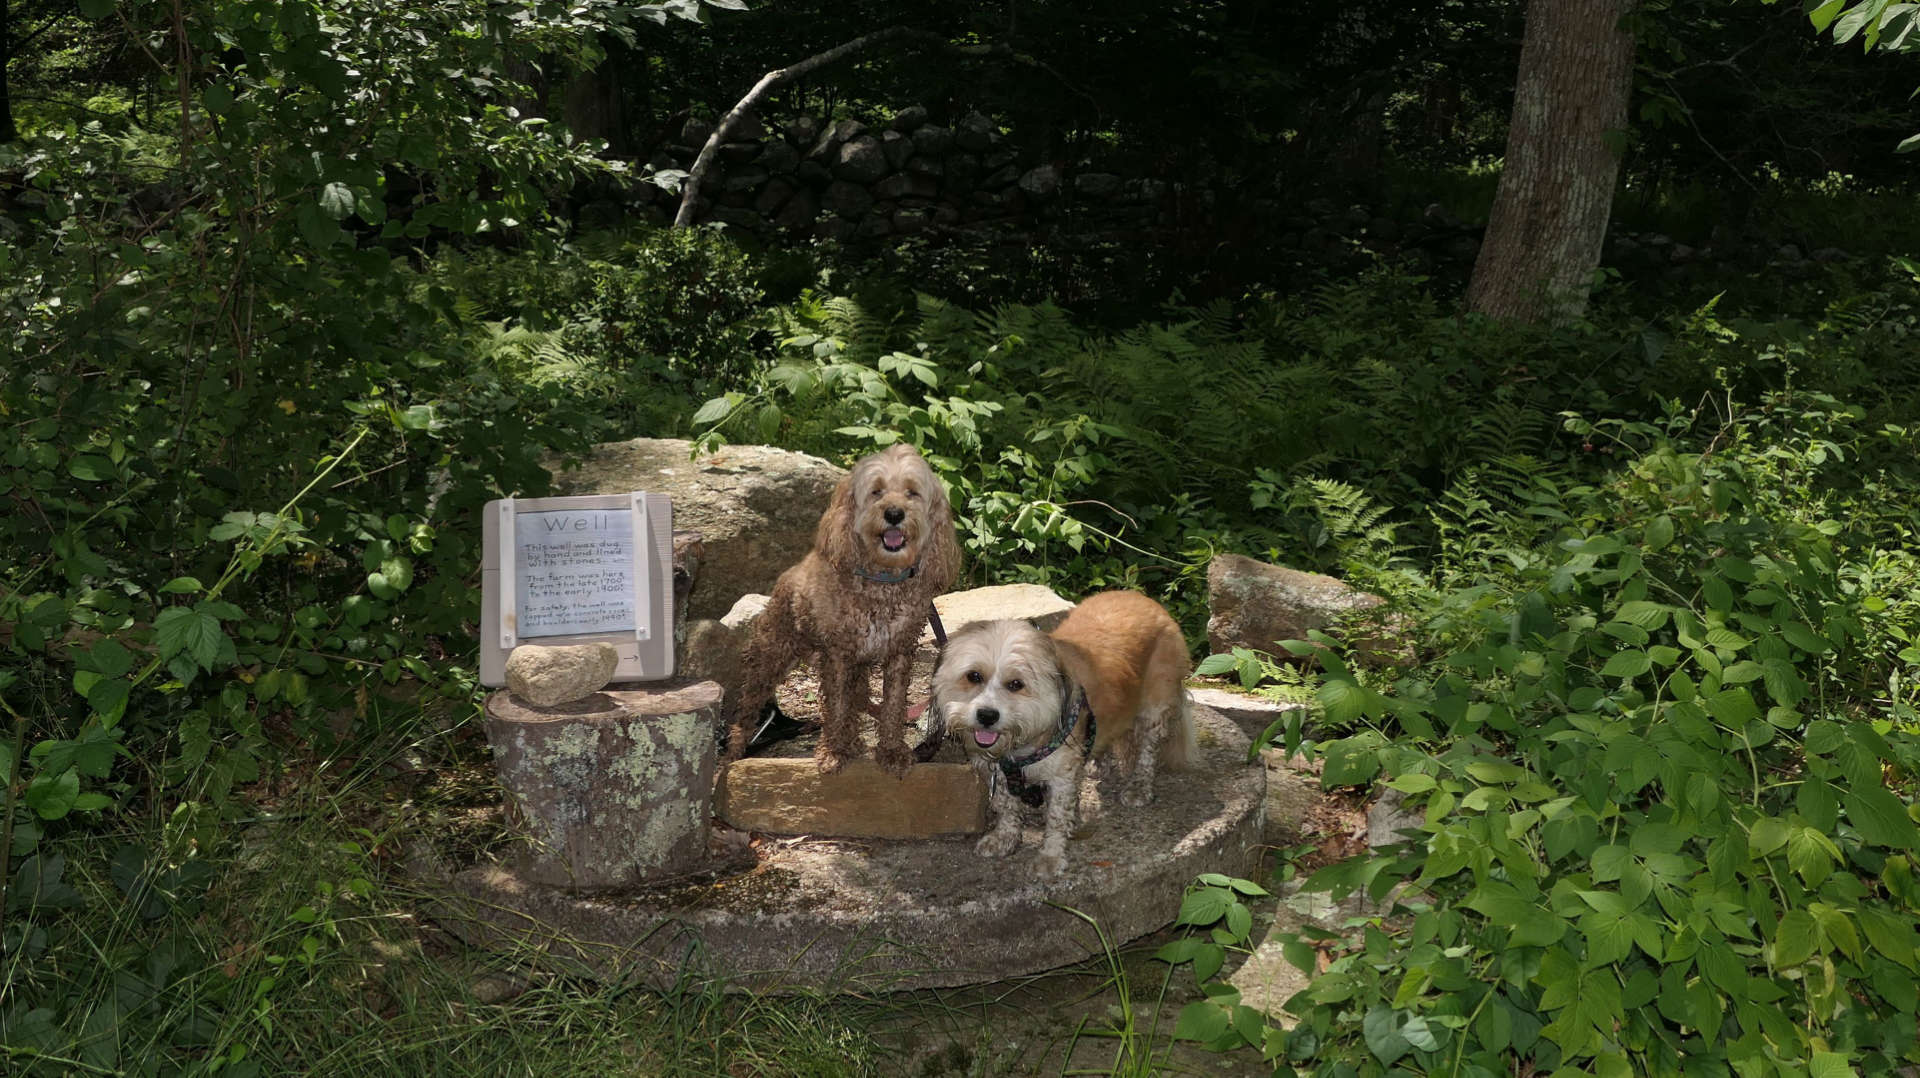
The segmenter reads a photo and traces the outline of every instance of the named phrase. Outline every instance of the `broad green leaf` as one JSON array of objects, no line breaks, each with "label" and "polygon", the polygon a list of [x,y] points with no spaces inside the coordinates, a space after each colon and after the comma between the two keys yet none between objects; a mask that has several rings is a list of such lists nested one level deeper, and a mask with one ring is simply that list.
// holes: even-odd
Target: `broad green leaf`
[{"label": "broad green leaf", "polygon": [[94,683],[84,694],[90,707],[100,718],[103,724],[111,726],[117,723],[123,715],[130,695],[131,683],[123,678],[116,677],[103,679]]},{"label": "broad green leaf", "polygon": [[1171,965],[1178,965],[1192,960],[1202,943],[1197,939],[1190,937],[1169,942],[1158,949],[1152,957],[1156,960],[1166,962]]},{"label": "broad green leaf", "polygon": [[1379,770],[1378,748],[1381,740],[1377,733],[1369,732],[1327,743],[1322,746],[1323,763],[1321,781],[1323,787],[1355,785],[1371,781]]},{"label": "broad green leaf", "polygon": [[1366,1014],[1362,1022],[1363,1037],[1370,1052],[1385,1066],[1390,1066],[1412,1050],[1412,1044],[1402,1035],[1399,1013],[1388,1007],[1375,1007]]},{"label": "broad green leaf", "polygon": [[1737,731],[1741,730],[1760,716],[1759,708],[1749,692],[1742,687],[1715,692],[1706,698],[1709,712],[1723,725]]},{"label": "broad green leaf", "polygon": [[38,774],[28,784],[23,796],[24,802],[44,820],[62,819],[74,808],[80,792],[80,775],[69,767],[56,775]]},{"label": "broad green leaf", "polygon": [[76,656],[78,666],[82,669],[97,673],[107,678],[118,678],[131,671],[134,661],[132,653],[117,641],[111,638],[105,638],[83,653]]},{"label": "broad green leaf", "polygon": [[1781,625],[1782,634],[1789,643],[1802,650],[1816,655],[1829,653],[1834,647],[1826,638],[1815,632],[1803,623],[1798,621],[1788,621]]},{"label": "broad green leaf", "polygon": [[1647,549],[1656,551],[1664,548],[1672,541],[1675,531],[1674,523],[1670,516],[1662,514],[1649,523],[1644,531],[1643,542]]},{"label": "broad green leaf", "polygon": [[1846,5],[1849,0],[1826,0],[1807,13],[1816,33],[1825,32]]},{"label": "broad green leaf", "polygon": [[1209,925],[1221,919],[1234,902],[1231,891],[1212,887],[1201,887],[1189,892],[1182,902],[1176,923],[1200,926]]},{"label": "broad green leaf", "polygon": [[1517,782],[1527,778],[1529,774],[1526,770],[1507,761],[1499,760],[1481,759],[1468,764],[1466,769],[1469,775],[1482,782],[1493,783],[1508,783]]},{"label": "broad green leaf", "polygon": [[1327,678],[1315,694],[1325,710],[1329,721],[1338,725],[1347,725],[1358,721],[1364,714],[1364,689],[1350,681],[1337,678]]},{"label": "broad green leaf", "polygon": [[1238,661],[1237,657],[1230,653],[1209,655],[1194,670],[1195,676],[1215,676],[1232,672],[1236,668]]},{"label": "broad green leaf", "polygon": [[326,213],[317,202],[303,202],[297,207],[295,215],[297,228],[308,244],[318,250],[325,250],[341,239],[343,234],[337,222]]},{"label": "broad green leaf", "polygon": [[1811,913],[1804,909],[1796,908],[1788,911],[1782,918],[1774,936],[1774,963],[1777,968],[1790,968],[1805,962],[1814,952],[1819,942],[1817,925]]},{"label": "broad green leaf", "polygon": [[1647,673],[1652,667],[1652,660],[1645,651],[1635,649],[1620,651],[1611,656],[1601,670],[1603,676],[1631,679]]},{"label": "broad green leaf", "polygon": [[163,660],[185,653],[204,669],[210,669],[224,637],[218,619],[200,610],[183,607],[169,607],[161,612],[154,622],[155,643]]},{"label": "broad green leaf", "polygon": [[68,471],[74,478],[89,482],[97,482],[112,478],[114,473],[113,465],[106,457],[83,455],[72,458],[68,465]]},{"label": "broad green leaf", "polygon": [[691,417],[691,424],[697,427],[717,423],[728,415],[736,404],[729,395],[710,399]]},{"label": "broad green leaf", "polygon": [[1219,1004],[1209,1000],[1198,1000],[1188,1004],[1179,1012],[1172,1035],[1176,1039],[1206,1042],[1216,1040],[1230,1028],[1230,1013]]},{"label": "broad green leaf", "polygon": [[1388,787],[1406,794],[1420,794],[1433,790],[1439,784],[1433,776],[1423,773],[1415,772],[1399,776],[1384,784]]},{"label": "broad green leaf", "polygon": [[1792,832],[1787,821],[1778,817],[1762,817],[1752,825],[1749,837],[1750,852],[1753,857],[1764,857],[1785,845]]},{"label": "broad green leaf", "polygon": [[347,185],[336,181],[326,184],[321,190],[318,197],[318,203],[322,211],[330,218],[339,222],[353,213],[355,200],[351,190]]},{"label": "broad green leaf", "polygon": [[1848,1057],[1842,1053],[1816,1051],[1812,1053],[1809,1071],[1810,1078],[1857,1078],[1857,1073],[1848,1061]]},{"label": "broad green leaf", "polygon": [[1614,616],[1620,620],[1628,622],[1648,631],[1656,630],[1666,623],[1669,615],[1669,609],[1666,605],[1643,600],[1625,602]]},{"label": "broad green leaf", "polygon": [[1846,790],[1842,797],[1848,820],[1864,840],[1872,844],[1902,849],[1914,849],[1916,845],[1916,828],[1901,799],[1883,787],[1855,787]]}]

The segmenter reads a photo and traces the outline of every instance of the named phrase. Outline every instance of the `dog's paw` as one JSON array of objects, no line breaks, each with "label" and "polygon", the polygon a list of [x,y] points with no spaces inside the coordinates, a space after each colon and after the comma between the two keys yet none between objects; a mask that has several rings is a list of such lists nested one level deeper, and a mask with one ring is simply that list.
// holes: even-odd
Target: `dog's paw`
[{"label": "dog's paw", "polygon": [[814,758],[817,768],[821,774],[832,774],[841,770],[846,760],[823,743],[816,747]]},{"label": "dog's paw", "polygon": [[1067,859],[1064,853],[1051,853],[1043,851],[1038,854],[1036,865],[1038,872],[1045,876],[1057,876],[1065,872]]},{"label": "dog's paw", "polygon": [[913,752],[905,745],[878,747],[875,752],[875,762],[882,769],[898,779],[904,779],[914,762]]},{"label": "dog's paw", "polygon": [[1020,838],[1018,831],[992,831],[977,842],[975,848],[978,854],[989,857],[1003,857],[1009,854],[1018,846]]}]

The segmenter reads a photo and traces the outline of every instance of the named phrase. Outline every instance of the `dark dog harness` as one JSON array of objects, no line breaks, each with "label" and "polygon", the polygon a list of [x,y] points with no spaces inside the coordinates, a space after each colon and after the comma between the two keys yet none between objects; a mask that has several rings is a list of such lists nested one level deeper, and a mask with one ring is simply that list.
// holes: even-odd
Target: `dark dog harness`
[{"label": "dark dog harness", "polygon": [[1084,690],[1075,691],[1070,684],[1063,691],[1060,718],[1054,735],[1045,746],[1024,757],[1007,756],[998,760],[999,774],[1006,782],[1009,793],[1031,806],[1040,806],[1044,801],[1046,790],[1045,783],[1029,783],[1024,779],[1023,769],[1043,761],[1063,746],[1070,737],[1082,713],[1086,717],[1083,738],[1086,745],[1091,746],[1095,735],[1095,717],[1088,706]]}]

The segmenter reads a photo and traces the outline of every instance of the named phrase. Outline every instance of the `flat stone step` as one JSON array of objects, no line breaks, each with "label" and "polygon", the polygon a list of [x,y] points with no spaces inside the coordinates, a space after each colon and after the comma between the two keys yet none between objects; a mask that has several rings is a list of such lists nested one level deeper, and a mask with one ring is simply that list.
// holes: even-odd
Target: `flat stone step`
[{"label": "flat stone step", "polygon": [[913,767],[904,778],[895,778],[869,759],[851,760],[833,775],[822,774],[811,758],[747,758],[727,764],[716,792],[715,815],[737,830],[774,834],[851,838],[920,838],[984,832],[987,818],[986,788],[971,765],[956,763],[928,763]]},{"label": "flat stone step", "polygon": [[[1109,795],[1068,845],[1068,870],[1059,877],[1034,875],[1041,822],[1037,809],[1027,817],[1023,846],[1008,858],[979,857],[970,836],[916,840],[760,839],[757,863],[633,892],[591,895],[535,884],[500,866],[480,866],[458,873],[435,905],[435,917],[473,944],[509,950],[533,948],[572,970],[597,977],[630,977],[662,987],[690,981],[752,991],[883,991],[982,983],[1058,968],[1103,953],[1101,930],[1115,947],[1171,922],[1187,885],[1204,872],[1249,876],[1260,860],[1267,777],[1263,765],[1246,763],[1248,740],[1235,724],[1208,708],[1194,708],[1203,753],[1193,772],[1161,774],[1154,804],[1131,810]],[[1084,804],[1104,792],[1091,784]]]}]

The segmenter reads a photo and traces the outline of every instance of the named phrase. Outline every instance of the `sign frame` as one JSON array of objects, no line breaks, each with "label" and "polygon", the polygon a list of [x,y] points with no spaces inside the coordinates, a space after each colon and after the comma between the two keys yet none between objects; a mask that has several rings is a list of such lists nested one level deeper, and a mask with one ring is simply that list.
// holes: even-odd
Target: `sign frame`
[{"label": "sign frame", "polygon": [[[489,500],[483,511],[482,578],[482,611],[480,631],[480,683],[493,689],[505,685],[505,661],[514,647],[523,644],[558,646],[603,642],[614,645],[620,658],[612,679],[616,682],[664,680],[674,675],[671,500],[666,494],[635,492],[619,494]],[[515,524],[520,514],[623,509],[632,514],[636,618],[634,630],[523,637],[516,630]]]}]

